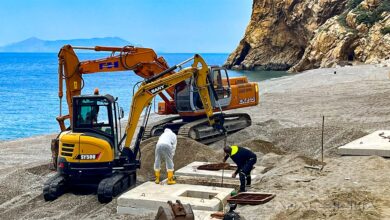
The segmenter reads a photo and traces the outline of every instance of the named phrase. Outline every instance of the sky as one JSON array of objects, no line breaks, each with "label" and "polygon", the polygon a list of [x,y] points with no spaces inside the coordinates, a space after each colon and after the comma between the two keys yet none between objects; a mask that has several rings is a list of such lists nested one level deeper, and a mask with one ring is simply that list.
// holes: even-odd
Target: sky
[{"label": "sky", "polygon": [[120,37],[130,42],[164,52],[190,52],[229,53],[234,50],[243,36],[251,14],[252,0],[124,0],[0,0],[0,46],[20,41],[32,37],[49,40],[102,37]]}]

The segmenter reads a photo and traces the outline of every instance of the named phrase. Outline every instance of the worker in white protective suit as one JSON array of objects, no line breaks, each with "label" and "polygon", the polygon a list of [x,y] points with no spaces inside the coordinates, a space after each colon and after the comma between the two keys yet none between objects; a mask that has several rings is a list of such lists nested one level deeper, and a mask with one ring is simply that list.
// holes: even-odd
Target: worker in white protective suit
[{"label": "worker in white protective suit", "polygon": [[173,158],[175,153],[177,142],[177,138],[175,133],[171,131],[168,127],[164,131],[164,133],[160,136],[156,145],[155,152],[155,161],[154,165],[155,175],[155,183],[158,184],[160,183],[160,175],[161,163],[161,159],[164,159],[166,164],[167,173],[168,179],[168,184],[171,185],[177,183],[174,179],[174,167]]}]

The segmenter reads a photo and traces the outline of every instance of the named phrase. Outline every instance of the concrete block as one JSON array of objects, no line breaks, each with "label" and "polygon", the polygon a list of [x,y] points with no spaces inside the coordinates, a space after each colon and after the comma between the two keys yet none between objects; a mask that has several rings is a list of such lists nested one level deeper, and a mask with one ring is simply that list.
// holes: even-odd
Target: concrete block
[{"label": "concrete block", "polygon": [[338,153],[342,155],[375,155],[385,157],[390,157],[390,130],[379,130],[349,143],[345,145],[338,148]]},{"label": "concrete block", "polygon": [[[231,177],[234,171],[235,170],[223,170],[225,171],[220,170],[216,171],[204,170],[200,170],[196,169],[201,165],[210,164],[210,162],[203,162],[195,161],[180,169],[176,171],[175,170],[175,175],[178,176],[197,176],[213,178],[221,179],[222,177],[222,171],[223,173],[224,179],[234,179]],[[260,172],[265,169],[265,167],[259,166],[255,166],[256,172]],[[256,175],[251,174],[252,178],[252,179],[256,179]],[[236,178],[237,182],[238,180],[238,174]]]},{"label": "concrete block", "polygon": [[235,189],[231,188],[226,188],[206,186],[182,184],[168,185],[156,184],[153,182],[146,182],[123,194],[117,199],[117,212],[123,214],[131,214],[135,215],[144,214],[157,213],[158,207],[164,204],[169,200],[173,202],[179,200],[184,204],[191,204],[193,210],[216,211],[220,211],[222,208],[221,200],[225,205],[230,193]]}]

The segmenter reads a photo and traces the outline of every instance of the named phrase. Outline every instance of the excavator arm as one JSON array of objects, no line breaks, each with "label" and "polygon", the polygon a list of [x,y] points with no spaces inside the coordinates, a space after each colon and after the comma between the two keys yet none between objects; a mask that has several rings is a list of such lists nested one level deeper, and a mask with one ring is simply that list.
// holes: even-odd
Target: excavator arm
[{"label": "excavator arm", "polygon": [[[135,72],[139,76],[145,79],[152,77],[165,70],[169,69],[167,62],[161,57],[157,57],[157,54],[151,48],[141,48],[130,46],[122,47],[103,47],[99,46],[93,47],[72,47],[70,44],[62,47],[58,55],[59,61],[59,66],[58,70],[59,76],[59,88],[58,95],[60,99],[60,114],[57,118],[62,132],[65,128],[64,120],[72,118],[72,97],[75,96],[80,95],[83,87],[83,80],[82,75],[103,72],[109,72],[131,70]],[[97,60],[79,61],[74,49],[88,50],[108,52],[112,52],[111,56]],[[62,106],[61,106],[63,94],[63,82],[65,82],[66,92],[66,100],[68,105],[69,113],[68,115],[62,115]],[[170,97],[166,97],[163,93],[159,93],[160,97],[167,103],[169,103],[169,99],[173,99],[174,89],[169,87],[166,91]],[[173,106],[168,105],[174,113],[176,111]],[[173,70],[166,75],[173,74]],[[115,53],[119,53],[119,55],[115,55]]]},{"label": "excavator arm", "polygon": [[[132,99],[131,110],[129,114],[129,118],[126,129],[126,137],[124,147],[129,149],[134,134],[140,117],[144,107],[148,106],[152,100],[154,96],[163,91],[170,88],[179,83],[193,76],[195,80],[205,112],[208,118],[208,122],[212,127],[215,123],[213,116],[213,109],[210,98],[209,90],[209,86],[207,78],[208,72],[208,67],[202,57],[196,54],[193,59],[194,61],[191,67],[182,70],[166,77],[164,77],[164,73],[159,74],[159,78],[154,78],[151,82],[147,80],[143,82],[138,90]],[[136,157],[139,150],[139,142],[136,142],[133,152],[134,152]]]}]

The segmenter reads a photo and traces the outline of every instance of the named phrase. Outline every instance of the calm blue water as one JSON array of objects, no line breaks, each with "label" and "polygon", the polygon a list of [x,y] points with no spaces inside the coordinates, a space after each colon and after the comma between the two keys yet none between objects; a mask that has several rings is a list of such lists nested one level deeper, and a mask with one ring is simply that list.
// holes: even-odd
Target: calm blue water
[{"label": "calm blue water", "polygon": [[[59,113],[58,84],[58,77],[57,70],[58,66],[57,53],[0,53],[0,140],[6,140],[25,137],[42,134],[54,133],[60,131],[56,119]],[[102,73],[84,76],[85,84],[83,91],[85,93],[92,93],[94,88],[98,87],[101,94],[110,94],[119,97],[119,103],[125,110],[127,116],[132,94],[133,87],[136,82],[141,81],[141,78],[137,76],[132,72]],[[266,72],[230,71],[228,75],[232,76],[247,75],[251,81],[259,81],[286,75],[286,72]],[[229,54],[201,54],[209,65],[222,65]],[[192,54],[159,54],[165,58],[170,65],[177,64],[194,55]],[[88,53],[84,54],[79,54],[80,60],[99,58],[106,55],[99,53]],[[67,113],[67,106],[63,100],[63,113]]]}]

